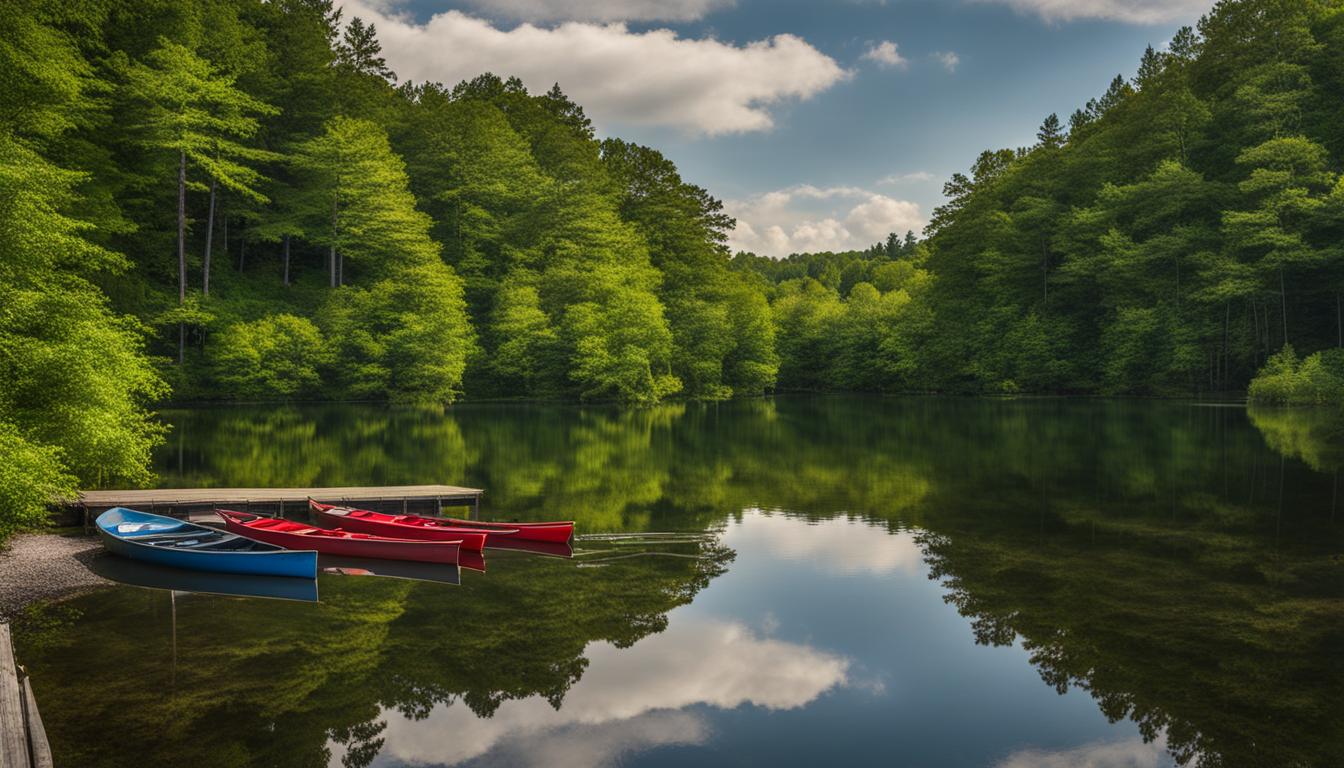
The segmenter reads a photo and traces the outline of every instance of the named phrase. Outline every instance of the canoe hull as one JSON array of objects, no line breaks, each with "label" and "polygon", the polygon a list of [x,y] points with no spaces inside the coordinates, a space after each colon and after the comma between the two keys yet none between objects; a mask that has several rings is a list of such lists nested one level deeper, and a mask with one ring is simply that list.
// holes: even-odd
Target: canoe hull
[{"label": "canoe hull", "polygon": [[[266,549],[262,551],[203,551],[163,547],[137,542],[132,538],[115,535],[104,521],[112,520],[111,527],[115,529],[117,519],[151,523],[158,521],[177,524],[175,529],[188,532],[198,529],[205,534],[215,530],[161,516],[115,508],[99,516],[97,528],[105,549],[117,555],[145,562],[198,571],[248,575],[281,576],[314,579],[317,572],[317,551],[290,551],[253,541]],[[107,518],[111,513],[119,513],[116,518]]]},{"label": "canoe hull", "polygon": [[216,510],[229,530],[237,534],[289,549],[312,549],[323,555],[354,558],[367,558],[445,564],[456,564],[459,556],[459,540],[444,541],[378,538],[342,538],[333,536],[311,535],[257,528],[248,525],[222,510]]},{"label": "canoe hull", "polygon": [[445,522],[471,528],[478,528],[490,533],[491,529],[505,529],[516,532],[505,534],[490,534],[488,544],[490,546],[503,539],[541,542],[559,544],[567,544],[573,535],[574,523],[570,521],[537,523],[498,523],[445,518]]},{"label": "canoe hull", "polygon": [[352,515],[332,513],[335,507],[314,502],[309,506],[315,516],[324,523],[350,531],[392,538],[413,539],[427,541],[459,541],[462,550],[479,552],[484,550],[487,533],[456,528],[408,525],[390,520],[357,517]]}]

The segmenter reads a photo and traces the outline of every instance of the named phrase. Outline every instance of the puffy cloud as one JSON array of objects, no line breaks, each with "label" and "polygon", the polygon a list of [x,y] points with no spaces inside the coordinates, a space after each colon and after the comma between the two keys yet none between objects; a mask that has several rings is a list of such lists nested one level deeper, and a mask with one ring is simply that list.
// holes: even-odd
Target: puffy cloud
[{"label": "puffy cloud", "polygon": [[[746,704],[777,711],[803,707],[830,689],[848,683],[850,660],[808,646],[764,636],[739,623],[681,612],[674,615],[668,629],[622,650],[606,642],[593,642],[584,651],[590,665],[556,710],[542,697],[504,701],[489,719],[479,719],[464,705],[436,706],[424,721],[410,721],[394,711],[384,711],[387,755],[399,763],[449,765],[479,759],[482,764],[562,767],[611,765],[630,752],[661,745],[706,743],[712,732],[704,717],[685,708],[705,705],[729,710]],[[339,743],[328,745],[339,753]]]},{"label": "puffy cloud", "polygon": [[1157,768],[1173,763],[1166,754],[1166,738],[1165,733],[1147,744],[1139,737],[1121,741],[1097,742],[1074,748],[1059,750],[1024,749],[1009,755],[997,764],[996,768]]},{"label": "puffy cloud", "polygon": [[763,557],[805,562],[824,572],[841,575],[884,575],[898,572],[916,576],[924,570],[924,553],[910,532],[892,533],[859,520],[839,517],[816,522],[793,519],[781,514],[766,514],[756,510],[748,510],[742,524],[731,526],[725,534],[724,543],[740,552],[764,550]]},{"label": "puffy cloud", "polygon": [[808,99],[850,76],[850,72],[798,36],[784,34],[740,46],[711,39],[684,39],[668,28],[634,33],[623,24],[565,23],[550,29],[525,23],[507,31],[455,10],[437,14],[422,25],[404,15],[386,14],[374,0],[350,0],[344,3],[347,18],[359,16],[376,24],[385,57],[403,80],[436,81],[452,84],[487,71],[518,76],[533,91],[544,91],[556,82],[600,124],[612,122],[676,127],[692,133],[721,134],[766,130],[774,125],[770,107],[789,99]]},{"label": "puffy cloud", "polygon": [[892,174],[884,177],[878,180],[876,184],[883,185],[893,185],[909,183],[924,183],[936,180],[936,175],[927,171],[919,171],[901,174]]},{"label": "puffy cloud", "polygon": [[733,5],[733,0],[467,0],[468,4],[484,14],[524,21],[566,21],[570,20],[589,21],[692,21],[702,18],[712,12]]},{"label": "puffy cloud", "polygon": [[896,67],[905,68],[909,62],[899,53],[897,45],[890,40],[870,45],[861,58],[875,62],[880,66],[886,68]]},{"label": "puffy cloud", "polygon": [[918,204],[894,198],[858,187],[842,186],[821,188],[810,185],[800,185],[744,199],[725,201],[725,209],[738,220],[729,240],[730,248],[779,258],[795,252],[860,249],[882,240],[891,232],[921,231],[925,223]]},{"label": "puffy cloud", "polygon": [[1020,12],[1035,14],[1048,21],[1071,21],[1083,19],[1099,19],[1117,21],[1134,24],[1161,24],[1182,21],[1192,21],[1208,10],[1213,4],[1212,0],[979,0],[1007,5]]},{"label": "puffy cloud", "polygon": [[960,62],[960,57],[955,51],[941,51],[931,54],[933,58],[939,62],[948,72],[955,72]]}]

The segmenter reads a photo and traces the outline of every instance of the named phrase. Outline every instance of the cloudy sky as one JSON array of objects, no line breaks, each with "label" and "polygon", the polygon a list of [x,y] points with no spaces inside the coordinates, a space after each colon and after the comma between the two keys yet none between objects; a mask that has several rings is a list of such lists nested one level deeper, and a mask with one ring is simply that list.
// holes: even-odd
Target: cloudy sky
[{"label": "cloudy sky", "polygon": [[403,79],[454,82],[486,71],[519,76],[534,91],[556,82],[593,117],[600,132],[655,146],[675,161],[687,179],[721,198],[739,221],[732,245],[777,257],[796,251],[865,247],[892,231],[919,230],[941,198],[942,182],[985,148],[1028,145],[1043,117],[1054,111],[1063,116],[1101,92],[1116,74],[1132,75],[1145,45],[1162,46],[1179,26],[1195,22],[1212,0],[345,0],[346,18],[357,15],[376,23],[386,58]]}]

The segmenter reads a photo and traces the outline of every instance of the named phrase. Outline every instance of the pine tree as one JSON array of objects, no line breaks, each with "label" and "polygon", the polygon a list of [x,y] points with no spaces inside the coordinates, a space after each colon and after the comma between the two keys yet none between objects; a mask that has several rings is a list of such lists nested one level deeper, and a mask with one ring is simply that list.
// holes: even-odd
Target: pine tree
[{"label": "pine tree", "polygon": [[[235,88],[232,78],[217,73],[209,63],[184,46],[161,38],[159,46],[146,57],[146,62],[129,64],[124,71],[124,94],[140,105],[135,123],[139,142],[149,150],[173,155],[177,162],[177,228],[178,304],[185,305],[187,285],[186,238],[187,223],[186,198],[188,189],[201,189],[200,182],[188,183],[188,162],[201,169],[210,179],[212,225],[216,182],[248,198],[263,202],[267,198],[256,190],[263,177],[251,164],[274,160],[274,154],[239,142],[254,135],[258,129],[257,115],[273,114],[275,109]],[[179,323],[179,364],[183,361],[185,342],[184,327]],[[208,292],[209,250],[207,246],[202,287]]]}]

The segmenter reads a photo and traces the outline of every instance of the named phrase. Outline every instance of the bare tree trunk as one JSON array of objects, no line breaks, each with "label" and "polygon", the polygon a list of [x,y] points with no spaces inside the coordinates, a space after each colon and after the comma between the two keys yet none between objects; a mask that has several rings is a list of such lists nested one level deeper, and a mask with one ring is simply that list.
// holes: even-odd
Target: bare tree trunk
[{"label": "bare tree trunk", "polygon": [[1282,315],[1282,325],[1284,346],[1288,346],[1287,306],[1286,305],[1286,292],[1284,278],[1284,271],[1282,265],[1279,266],[1279,275]]},{"label": "bare tree trunk", "polygon": [[1255,301],[1252,297],[1249,302],[1252,310],[1251,316],[1252,322],[1252,369],[1258,369],[1260,363],[1259,358],[1259,325],[1258,312]]},{"label": "bare tree trunk", "polygon": [[[180,150],[178,181],[177,242],[179,277],[179,306],[185,305],[186,281],[185,235],[186,164],[185,151]],[[184,322],[179,322],[179,352],[178,361],[181,365],[184,361],[185,333]]]},{"label": "bare tree trunk", "polygon": [[1225,303],[1225,312],[1224,329],[1222,345],[1222,368],[1221,387],[1225,390],[1228,385],[1229,375],[1228,342],[1230,319],[1230,301]]},{"label": "bare tree trunk", "polygon": [[212,177],[210,191],[209,210],[207,222],[206,244],[203,261],[203,279],[202,286],[204,295],[209,295],[213,227],[216,203],[216,194],[217,180]]},{"label": "bare tree trunk", "polygon": [[283,239],[283,285],[290,286],[290,235],[285,235]]},{"label": "bare tree trunk", "polygon": [[1048,302],[1048,246],[1043,242],[1042,245],[1042,273],[1043,295],[1043,304]]},{"label": "bare tree trunk", "polygon": [[344,285],[344,254],[343,253],[338,253],[337,270],[337,281],[338,287]]},{"label": "bare tree trunk", "polygon": [[244,225],[243,233],[240,239],[240,253],[238,271],[241,273],[244,269],[245,265],[246,245],[246,225]]},{"label": "bare tree trunk", "polygon": [[338,222],[338,198],[333,197],[332,224],[332,241],[329,253],[329,267],[330,275],[329,280],[331,289],[337,287],[337,256],[336,241]]}]

